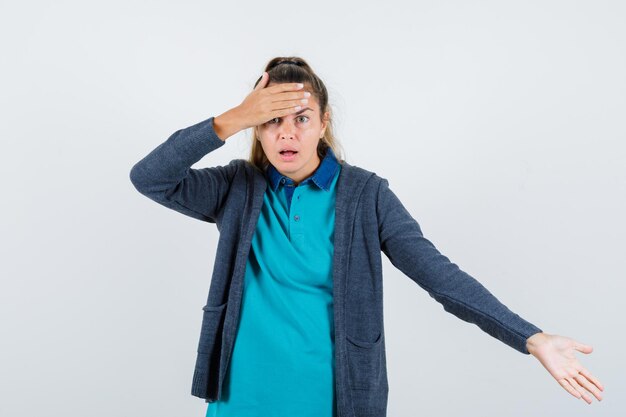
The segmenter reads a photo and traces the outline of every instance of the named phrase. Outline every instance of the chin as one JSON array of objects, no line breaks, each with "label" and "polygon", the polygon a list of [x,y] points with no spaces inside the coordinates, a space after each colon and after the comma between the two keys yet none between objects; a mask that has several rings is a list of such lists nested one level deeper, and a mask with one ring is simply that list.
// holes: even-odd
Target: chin
[{"label": "chin", "polygon": [[295,172],[302,168],[302,165],[297,165],[292,162],[285,162],[279,161],[277,165],[274,166],[279,167],[284,171],[287,172]]}]

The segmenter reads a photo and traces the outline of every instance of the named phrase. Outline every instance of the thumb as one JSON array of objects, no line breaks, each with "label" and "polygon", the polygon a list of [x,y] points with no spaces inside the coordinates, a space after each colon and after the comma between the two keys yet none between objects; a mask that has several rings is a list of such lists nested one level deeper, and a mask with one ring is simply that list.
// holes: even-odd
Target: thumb
[{"label": "thumb", "polygon": [[257,85],[254,89],[256,91],[266,87],[267,81],[269,78],[268,74],[265,70],[262,75],[260,80]]}]

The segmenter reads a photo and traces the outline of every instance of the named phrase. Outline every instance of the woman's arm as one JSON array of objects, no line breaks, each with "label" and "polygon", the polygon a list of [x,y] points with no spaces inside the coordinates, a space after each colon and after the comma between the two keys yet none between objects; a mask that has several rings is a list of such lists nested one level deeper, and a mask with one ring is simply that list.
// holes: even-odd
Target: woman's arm
[{"label": "woman's arm", "polygon": [[542,330],[510,310],[480,283],[453,263],[436,248],[422,233],[418,222],[413,218],[390,188],[387,179],[381,179],[378,192],[377,210],[381,248],[393,265],[427,291],[431,297],[443,305],[444,310],[453,314],[463,320],[475,324],[487,333],[524,354],[529,354],[527,347],[527,339]]},{"label": "woman's arm", "polygon": [[281,83],[268,87],[269,79],[268,73],[264,72],[260,81],[253,91],[247,95],[241,104],[216,117],[211,117],[203,121],[174,133],[169,138],[132,167],[129,178],[139,192],[162,205],[199,220],[215,223],[222,204],[229,192],[231,183],[236,171],[242,166],[241,160],[232,160],[228,165],[199,169],[189,168],[208,153],[224,145],[226,139],[241,130],[258,125],[274,118],[291,114],[299,110],[300,100],[306,94],[301,83]]},{"label": "woman's arm", "polygon": [[484,287],[438,251],[432,243],[423,236],[419,224],[411,216],[388,186],[388,180],[382,179],[379,188],[377,207],[381,248],[395,266],[429,292],[432,297],[442,304],[445,310],[468,322],[476,324],[484,331],[519,351],[536,357],[563,388],[575,397],[584,399],[587,403],[591,403],[591,398],[587,392],[591,393],[599,400],[603,399],[601,393],[604,389],[600,381],[578,362],[574,354],[577,351],[588,354],[592,352],[592,347],[563,336],[548,334],[511,311]]},{"label": "woman's arm", "polygon": [[228,165],[196,169],[189,168],[207,154],[224,145],[225,141],[216,134],[213,123],[214,116],[203,121],[175,132],[166,140],[133,166],[130,172],[131,182],[140,193],[160,204],[183,214],[206,222],[215,223],[218,212],[229,190],[231,182],[237,168],[236,160],[231,161]]}]

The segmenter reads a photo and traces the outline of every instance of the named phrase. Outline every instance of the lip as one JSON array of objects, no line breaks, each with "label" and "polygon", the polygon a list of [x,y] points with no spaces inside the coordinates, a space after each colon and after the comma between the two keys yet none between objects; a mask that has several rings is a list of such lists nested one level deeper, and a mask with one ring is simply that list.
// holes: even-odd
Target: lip
[{"label": "lip", "polygon": [[287,162],[295,160],[295,159],[299,153],[297,152],[291,155],[287,155],[281,154],[279,152],[279,156],[282,161]]}]

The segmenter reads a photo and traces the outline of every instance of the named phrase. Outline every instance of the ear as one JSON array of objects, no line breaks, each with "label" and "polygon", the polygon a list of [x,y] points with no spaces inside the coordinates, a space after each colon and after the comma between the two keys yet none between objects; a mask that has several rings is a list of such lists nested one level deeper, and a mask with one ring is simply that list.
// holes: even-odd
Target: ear
[{"label": "ear", "polygon": [[322,126],[321,124],[322,129],[320,135],[320,137],[323,137],[325,132],[326,126],[327,128],[330,113],[328,111],[324,113],[324,116],[322,122]]}]

